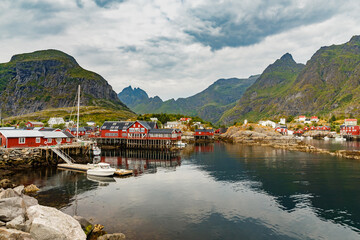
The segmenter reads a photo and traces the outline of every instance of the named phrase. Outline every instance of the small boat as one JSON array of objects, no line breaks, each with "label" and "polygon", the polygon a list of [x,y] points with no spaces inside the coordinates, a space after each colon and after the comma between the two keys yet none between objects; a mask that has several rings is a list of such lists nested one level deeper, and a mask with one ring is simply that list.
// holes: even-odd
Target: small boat
[{"label": "small boat", "polygon": [[88,175],[87,178],[89,180],[100,183],[105,183],[116,182],[114,178],[112,177],[106,177],[100,176]]},{"label": "small boat", "polygon": [[179,140],[176,144],[177,147],[182,148],[186,147],[187,144],[180,141]]},{"label": "small boat", "polygon": [[346,141],[346,138],[340,137],[335,137],[335,141]]},{"label": "small boat", "polygon": [[93,153],[93,155],[95,155],[96,156],[101,154],[101,150],[98,146],[94,145],[92,149]]},{"label": "small boat", "polygon": [[322,139],[326,140],[330,140],[330,138],[326,136]]},{"label": "small boat", "polygon": [[107,176],[113,176],[116,170],[115,168],[110,167],[110,164],[106,163],[100,163],[96,164],[88,164],[89,168],[90,167],[87,171],[88,176],[89,175],[98,176],[106,177]]},{"label": "small boat", "polygon": [[313,137],[312,136],[308,136],[305,138],[309,139],[313,139]]}]

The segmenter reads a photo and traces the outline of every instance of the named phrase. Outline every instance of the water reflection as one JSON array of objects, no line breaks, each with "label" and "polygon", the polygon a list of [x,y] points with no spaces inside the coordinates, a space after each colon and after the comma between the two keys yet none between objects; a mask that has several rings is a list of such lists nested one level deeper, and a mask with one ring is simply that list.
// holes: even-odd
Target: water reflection
[{"label": "water reflection", "polygon": [[181,161],[180,152],[176,151],[160,151],[138,150],[129,149],[125,150],[103,150],[101,157],[101,162],[105,162],[117,168],[133,170],[135,175],[137,175],[145,172],[148,173],[156,173],[158,167],[166,168],[168,170],[174,170],[181,165]]},{"label": "water reflection", "polygon": [[104,151],[100,160],[124,168],[133,169],[142,174],[128,178],[92,179],[81,173],[52,170],[24,177],[24,181],[34,181],[42,187],[37,196],[42,204],[55,206],[70,214],[77,213],[105,226],[108,232],[124,232],[128,239],[359,239],[360,213],[357,204],[360,200],[359,179],[360,165],[358,161],[342,159],[325,155],[304,153],[261,147],[213,143],[209,145],[198,145],[188,146],[181,154],[169,155],[165,152],[159,153],[144,151]]}]

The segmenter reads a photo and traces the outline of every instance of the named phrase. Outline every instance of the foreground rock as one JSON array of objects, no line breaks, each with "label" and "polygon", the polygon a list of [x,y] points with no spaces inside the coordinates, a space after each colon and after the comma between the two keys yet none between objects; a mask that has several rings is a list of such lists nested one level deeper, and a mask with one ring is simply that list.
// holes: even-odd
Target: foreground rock
[{"label": "foreground rock", "polygon": [[24,186],[20,186],[13,189],[9,188],[5,190],[0,188],[0,240],[4,239],[29,240],[42,240],[49,239],[53,240],[57,239],[62,240],[85,240],[86,236],[79,223],[79,222],[70,216],[54,208],[39,205],[37,200],[34,198],[23,194],[24,190]]},{"label": "foreground rock", "polygon": [[44,240],[48,239],[79,240],[86,239],[86,235],[82,229],[78,221],[68,215],[63,213],[55,208],[47,207],[39,205],[35,205],[27,208],[27,213],[28,217],[31,222],[30,235],[35,239]]}]

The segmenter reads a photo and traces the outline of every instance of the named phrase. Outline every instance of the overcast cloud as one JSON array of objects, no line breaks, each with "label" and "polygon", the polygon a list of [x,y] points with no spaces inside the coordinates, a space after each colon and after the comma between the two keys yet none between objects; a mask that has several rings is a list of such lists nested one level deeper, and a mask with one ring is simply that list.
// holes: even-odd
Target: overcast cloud
[{"label": "overcast cloud", "polygon": [[190,96],[204,89],[219,78],[237,77],[242,78],[261,73],[265,67],[287,52],[291,53],[296,61],[305,63],[320,46],[343,43],[349,40],[351,36],[360,34],[360,5],[358,1],[312,0],[234,0],[224,1],[206,0],[95,0],[0,0],[0,62],[8,62],[13,54],[45,49],[59,49],[73,56],[82,67],[99,73],[111,84],[117,93],[129,85],[143,88],[151,96],[158,95],[164,99]]}]

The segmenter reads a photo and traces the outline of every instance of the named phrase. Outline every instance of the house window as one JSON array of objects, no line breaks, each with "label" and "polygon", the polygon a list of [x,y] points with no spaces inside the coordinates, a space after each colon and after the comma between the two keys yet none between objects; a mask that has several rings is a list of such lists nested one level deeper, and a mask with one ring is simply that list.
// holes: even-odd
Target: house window
[{"label": "house window", "polygon": [[19,144],[25,144],[25,138],[19,138]]},{"label": "house window", "polygon": [[37,137],[36,139],[36,143],[40,143],[41,141],[40,137]]},{"label": "house window", "polygon": [[66,142],[70,142],[70,138],[66,138]]},{"label": "house window", "polygon": [[49,138],[48,141],[48,143],[52,143],[52,138]]},{"label": "house window", "polygon": [[145,128],[141,128],[140,130],[141,132],[145,132]]}]

